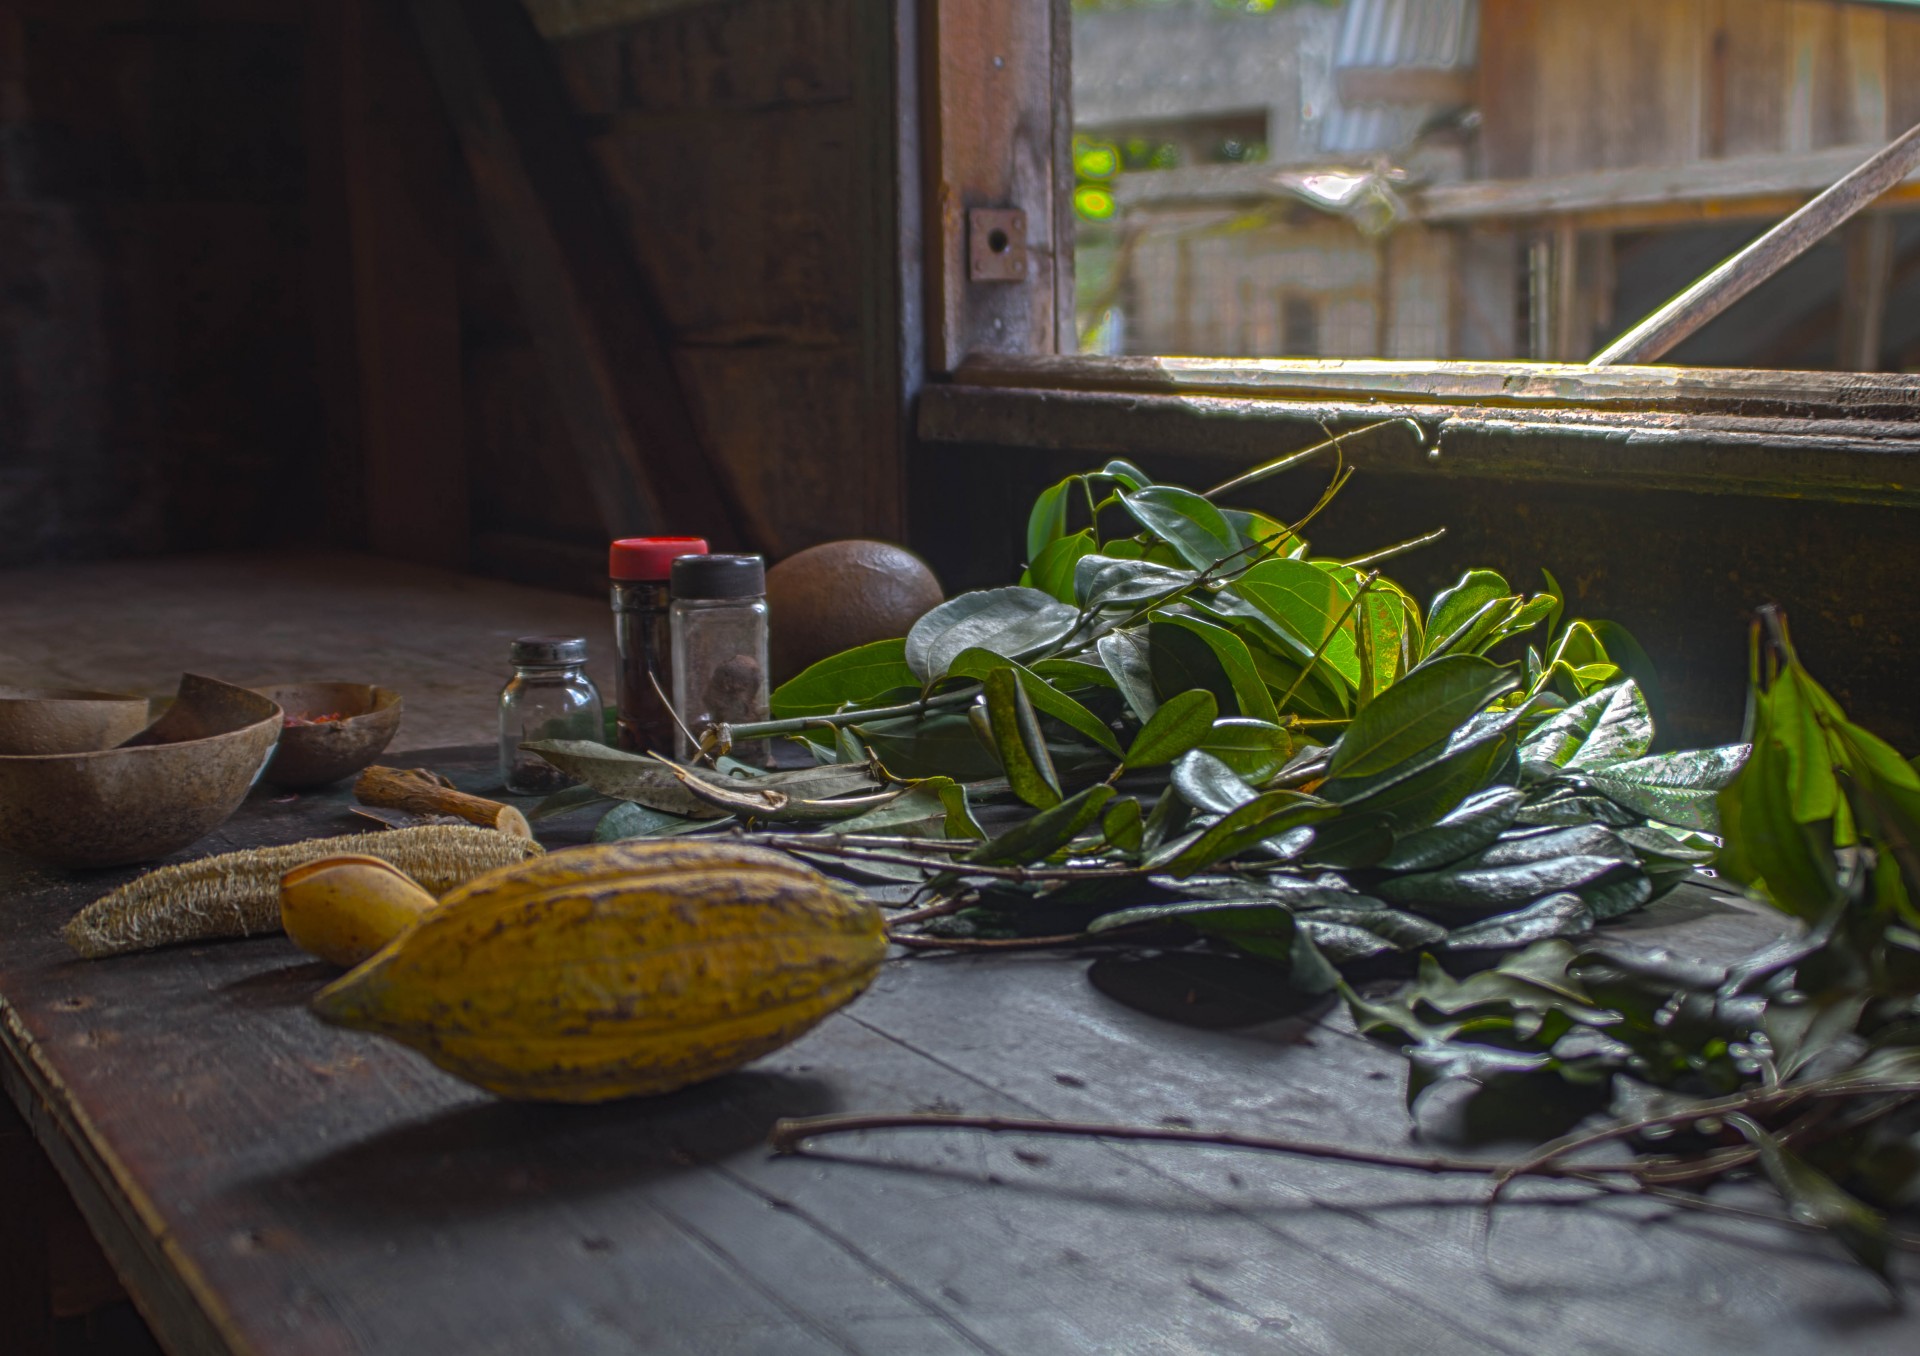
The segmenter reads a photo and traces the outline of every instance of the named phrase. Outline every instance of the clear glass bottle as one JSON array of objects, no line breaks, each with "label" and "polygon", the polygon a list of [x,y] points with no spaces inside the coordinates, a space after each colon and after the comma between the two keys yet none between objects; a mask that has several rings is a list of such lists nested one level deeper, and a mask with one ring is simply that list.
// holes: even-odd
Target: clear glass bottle
[{"label": "clear glass bottle", "polygon": [[[750,555],[708,555],[677,558],[672,565],[671,637],[674,704],[685,728],[698,738],[710,726],[764,721],[768,716],[767,606],[765,600],[765,569],[762,557]],[[758,740],[732,746],[731,757],[759,766],[771,765],[770,741]],[[682,732],[677,737],[677,749],[683,762],[698,752]]]},{"label": "clear glass bottle", "polygon": [[516,639],[510,648],[514,674],[501,693],[499,702],[500,770],[507,790],[518,795],[546,795],[574,784],[572,780],[546,761],[519,748],[520,743],[547,740],[603,741],[601,695],[583,670],[587,657],[587,642],[581,637],[533,636]]},{"label": "clear glass bottle", "polygon": [[624,751],[669,753],[675,749],[676,728],[668,704],[672,684],[670,624],[670,582],[672,561],[683,555],[706,555],[709,546],[704,539],[688,537],[626,538],[612,543],[609,557],[610,599],[615,621],[617,742]]}]

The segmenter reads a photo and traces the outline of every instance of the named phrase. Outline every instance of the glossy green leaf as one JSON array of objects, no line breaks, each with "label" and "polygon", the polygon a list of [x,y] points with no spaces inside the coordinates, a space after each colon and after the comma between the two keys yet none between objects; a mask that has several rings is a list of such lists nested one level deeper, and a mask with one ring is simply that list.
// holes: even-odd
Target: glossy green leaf
[{"label": "glossy green leaf", "polygon": [[1579,854],[1506,866],[1461,869],[1397,876],[1382,882],[1376,889],[1383,899],[1442,916],[1479,918],[1501,913],[1554,893],[1573,890],[1623,869],[1619,856]]},{"label": "glossy green leaf", "polygon": [[836,834],[863,835],[872,834],[902,837],[946,838],[956,836],[947,831],[947,792],[956,790],[964,797],[964,789],[950,778],[940,777],[921,782],[890,803],[833,825]]},{"label": "glossy green leaf", "polygon": [[1200,744],[1206,737],[1217,715],[1218,706],[1212,692],[1188,690],[1167,700],[1145,725],[1126,752],[1124,763],[1131,769],[1156,766],[1169,763]]},{"label": "glossy green leaf", "polygon": [[1487,950],[1510,950],[1550,939],[1578,936],[1592,931],[1596,925],[1595,911],[1578,893],[1562,892],[1549,895],[1518,911],[1498,915],[1452,931],[1446,938],[1445,948],[1452,951]]},{"label": "glossy green leaf", "polygon": [[678,836],[704,829],[711,829],[727,820],[695,819],[651,809],[637,803],[623,802],[617,804],[597,821],[593,837],[595,843],[606,843],[641,838]]},{"label": "glossy green leaf", "polygon": [[1550,777],[1579,759],[1583,766],[1642,757],[1651,745],[1653,730],[1651,718],[1637,685],[1628,679],[1579,700],[1551,716],[1523,740],[1520,751],[1523,773],[1530,781]]},{"label": "glossy green leaf", "polygon": [[1221,819],[1166,865],[1168,873],[1181,879],[1271,842],[1280,847],[1283,860],[1302,852],[1312,843],[1311,825],[1339,814],[1337,808],[1321,804],[1296,792],[1282,790],[1262,793]]},{"label": "glossy green leaf", "polygon": [[1076,609],[1036,589],[1012,587],[963,594],[927,612],[914,626],[905,641],[903,658],[918,681],[929,684],[945,676],[952,659],[976,646],[1013,659],[1024,659],[1059,643],[1073,628],[1080,617]]},{"label": "glossy green leaf", "polygon": [[1100,687],[1112,690],[1118,688],[1113,678],[1102,665],[1079,659],[1056,658],[1037,661],[1030,667],[1037,676],[1065,693],[1092,687]]},{"label": "glossy green leaf", "polygon": [[904,693],[909,695],[921,685],[918,677],[906,662],[904,637],[875,642],[822,659],[776,689],[771,696],[770,707],[773,718],[781,720],[830,714],[849,707],[859,708],[881,704],[885,699]]},{"label": "glossy green leaf", "polygon": [[1320,793],[1358,810],[1383,814],[1392,820],[1397,834],[1411,834],[1432,826],[1476,792],[1512,776],[1514,737],[1519,712],[1487,713],[1462,728],[1437,749],[1412,761],[1418,770],[1404,777],[1394,770],[1360,785],[1324,783]]},{"label": "glossy green leaf", "polygon": [[1295,548],[1304,545],[1286,524],[1258,512],[1228,509],[1221,512],[1240,538],[1242,545],[1247,547],[1258,546],[1271,555],[1286,556]]},{"label": "glossy green leaf", "polygon": [[1492,571],[1471,569],[1456,584],[1435,596],[1424,624],[1430,653],[1441,648],[1468,622],[1496,600],[1512,596],[1512,591],[1504,577]]},{"label": "glossy green leaf", "polygon": [[1212,814],[1229,814],[1259,794],[1250,784],[1222,760],[1203,749],[1195,749],[1176,759],[1171,778],[1171,789],[1196,809]]},{"label": "glossy green leaf", "polygon": [[1298,560],[1269,560],[1251,568],[1222,593],[1234,593],[1257,608],[1292,646],[1303,662],[1320,651],[1319,663],[1342,678],[1351,689],[1360,683],[1359,662],[1350,625],[1339,622],[1353,598],[1353,589],[1332,572]]},{"label": "glossy green leaf", "polygon": [[1125,853],[1140,853],[1144,846],[1144,817],[1138,798],[1124,797],[1115,800],[1107,807],[1102,819],[1102,834],[1109,845]]},{"label": "glossy green leaf", "polygon": [[1041,862],[1072,841],[1098,820],[1115,794],[1113,787],[1102,784],[1091,787],[1036,815],[995,838],[989,840],[963,858],[963,862],[986,865],[1026,865]]},{"label": "glossy green leaf", "polygon": [[1356,639],[1360,642],[1361,670],[1360,692],[1365,702],[1370,702],[1395,682],[1404,671],[1404,662],[1412,635],[1414,617],[1406,600],[1392,590],[1375,587],[1361,598],[1356,615]]},{"label": "glossy green leaf", "polygon": [[1048,594],[1064,603],[1076,603],[1075,586],[1076,568],[1079,561],[1095,552],[1096,544],[1092,532],[1083,530],[1051,541],[1033,560],[1021,582]]},{"label": "glossy green leaf", "polygon": [[1194,583],[1197,578],[1196,572],[1184,568],[1106,554],[1089,554],[1080,558],[1075,565],[1074,593],[1081,606],[1089,610],[1122,607],[1132,609],[1170,596]]},{"label": "glossy green leaf", "polygon": [[[1152,625],[1177,627],[1197,637],[1209,648],[1231,687],[1231,693],[1240,714],[1251,719],[1272,723],[1278,719],[1272,696],[1257,670],[1249,646],[1229,628],[1196,617],[1156,612]],[[1150,637],[1155,633],[1150,625]]]},{"label": "glossy green leaf", "polygon": [[1263,782],[1275,775],[1291,757],[1293,746],[1288,732],[1278,724],[1241,718],[1217,720],[1196,750],[1217,758],[1239,776],[1253,783]]},{"label": "glossy green leaf", "polygon": [[1400,871],[1422,871],[1448,865],[1478,853],[1496,841],[1514,821],[1526,793],[1515,787],[1495,786],[1471,796],[1431,827],[1398,838],[1392,855],[1381,864],[1386,869]]},{"label": "glossy green leaf", "polygon": [[1032,707],[1016,673],[1010,667],[994,671],[986,678],[986,699],[988,718],[1003,768],[1016,795],[1037,809],[1048,809],[1060,803],[1062,795],[1059,779]]},{"label": "glossy green leaf", "polygon": [[1096,646],[1096,652],[1104,668],[1136,718],[1144,723],[1154,718],[1160,704],[1153,684],[1150,649],[1145,635],[1133,630],[1123,630],[1101,637]]},{"label": "glossy green leaf", "polygon": [[1303,855],[1303,859],[1315,865],[1344,870],[1357,870],[1375,867],[1392,853],[1396,840],[1392,819],[1386,814],[1369,811],[1354,811],[1343,808],[1340,815],[1316,826],[1314,841]]},{"label": "glossy green leaf", "polygon": [[1014,672],[1027,698],[1034,709],[1061,722],[1117,758],[1123,752],[1112,731],[1081,703],[1050,685],[1035,673],[1016,662],[980,649],[972,649],[955,657],[949,671],[950,676],[976,678],[983,681],[996,671],[1005,669]]},{"label": "glossy green leaf", "polygon": [[665,766],[647,756],[622,751],[591,741],[539,741],[523,744],[521,748],[537,754],[569,776],[611,798],[637,803],[669,814],[697,819],[725,818],[726,812],[697,799]]},{"label": "glossy green leaf", "polygon": [[1331,778],[1359,779],[1385,774],[1446,739],[1457,728],[1499,696],[1517,686],[1516,674],[1478,657],[1454,655],[1417,670],[1376,698],[1350,725],[1336,747],[1329,771]]},{"label": "glossy green leaf", "polygon": [[1078,490],[1081,480],[1075,475],[1045,490],[1037,497],[1029,516],[1026,537],[1026,559],[1031,562],[1037,561],[1053,541],[1066,535],[1072,495]]},{"label": "glossy green leaf", "polygon": [[1141,526],[1171,546],[1193,569],[1205,571],[1241,551],[1239,535],[1212,503],[1193,491],[1172,486],[1158,485],[1118,495],[1127,511]]},{"label": "glossy green leaf", "polygon": [[1741,745],[1659,755],[1588,769],[1583,777],[1592,787],[1623,806],[1655,820],[1709,833],[1718,832],[1717,794],[1737,776],[1748,755],[1747,746]]},{"label": "glossy green leaf", "polygon": [[947,775],[966,782],[1001,776],[1001,769],[988,729],[986,742],[981,742],[966,712],[942,711],[920,716],[912,716],[862,724],[856,728],[858,737],[896,777],[915,778]]},{"label": "glossy green leaf", "polygon": [[1156,620],[1145,628],[1155,692],[1164,700],[1189,691],[1205,690],[1214,697],[1217,709],[1230,713],[1238,710],[1234,685],[1213,649],[1204,638],[1185,628]]}]

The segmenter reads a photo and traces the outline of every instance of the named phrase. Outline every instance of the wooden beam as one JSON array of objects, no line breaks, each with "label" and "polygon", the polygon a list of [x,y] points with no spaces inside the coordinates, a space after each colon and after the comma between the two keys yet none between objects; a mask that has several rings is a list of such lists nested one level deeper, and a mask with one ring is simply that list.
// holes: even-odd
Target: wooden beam
[{"label": "wooden beam", "polygon": [[543,43],[516,0],[407,0],[407,6],[462,148],[488,232],[531,331],[546,376],[610,536],[693,529],[718,544],[745,545],[735,502],[702,447],[672,364],[659,312],[622,240]]},{"label": "wooden beam", "polygon": [[1920,126],[1913,127],[1800,210],[1693,284],[1594,358],[1596,366],[1654,363],[1883,194],[1920,168]]},{"label": "wooden beam", "polygon": [[453,163],[446,128],[411,36],[399,14],[373,0],[316,0],[310,15],[314,69],[312,88],[316,257],[324,282],[317,290],[319,375],[327,400],[329,459],[353,494],[332,490],[335,539],[364,544],[378,554],[456,569],[468,565],[469,523],[460,312],[454,233]]},{"label": "wooden beam", "polygon": [[[1437,185],[1407,196],[1416,219],[1429,224],[1507,220],[1658,209],[1690,205],[1717,204],[1716,216],[1742,216],[1742,203],[1774,204],[1781,200],[1809,197],[1826,189],[1882,148],[1854,146],[1794,155],[1740,157],[1663,167],[1595,170],[1537,179],[1496,180]],[[1920,201],[1920,173],[1894,187],[1886,202]],[[1253,167],[1223,167],[1243,176]],[[1167,171],[1192,176],[1200,171]]]}]

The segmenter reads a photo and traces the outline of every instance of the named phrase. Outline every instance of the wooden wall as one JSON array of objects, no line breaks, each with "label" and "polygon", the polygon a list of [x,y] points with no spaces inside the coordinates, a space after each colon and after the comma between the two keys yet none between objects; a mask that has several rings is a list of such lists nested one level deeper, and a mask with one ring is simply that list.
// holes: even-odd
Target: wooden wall
[{"label": "wooden wall", "polygon": [[1895,74],[1920,68],[1920,19],[1880,7],[1802,0],[1483,0],[1483,59],[1480,71],[1485,178],[1523,178],[1635,165],[1670,165],[1723,157],[1787,153],[1882,142],[1920,122],[1920,86]]},{"label": "wooden wall", "polygon": [[[585,589],[602,576],[607,525],[542,344],[470,164],[413,0],[0,0],[0,562],[231,546],[330,543]],[[738,541],[777,556],[832,537],[904,533],[902,271],[897,241],[896,4],[886,0],[601,0],[589,5],[463,0],[454,12],[481,34],[525,33],[519,51],[559,92],[563,135],[577,137],[590,201],[547,203],[562,223],[598,211],[635,279],[654,321],[697,441],[735,498]],[[635,426],[640,460],[668,455]],[[727,534],[693,520],[670,527]]]},{"label": "wooden wall", "polygon": [[313,260],[307,237],[305,114],[306,37],[298,4],[269,2],[155,5],[128,0],[0,0],[0,563],[315,539],[328,525],[310,510],[325,445],[312,318]]}]

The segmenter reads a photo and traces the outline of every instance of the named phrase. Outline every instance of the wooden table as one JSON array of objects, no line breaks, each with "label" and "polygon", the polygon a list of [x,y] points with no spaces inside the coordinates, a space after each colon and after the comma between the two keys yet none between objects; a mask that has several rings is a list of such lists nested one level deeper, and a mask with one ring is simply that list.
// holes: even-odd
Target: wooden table
[{"label": "wooden table", "polygon": [[[666,1098],[590,1108],[511,1106],[464,1087],[400,1046],[322,1026],[303,1006],[328,973],[276,937],[95,962],[70,960],[57,930],[73,909],[131,872],[69,877],[7,861],[0,876],[0,1081],[34,1128],[159,1338],[173,1352],[523,1356],[538,1353],[1366,1353],[1913,1353],[1920,1325],[1822,1239],[1620,1202],[1569,1204],[1578,1191],[1531,1186],[1483,1232],[1477,1183],[1219,1150],[916,1132],[832,1140],[808,1157],[772,1158],[763,1143],[775,1118],[834,1110],[944,1108],[1057,1118],[1192,1123],[1404,1148],[1403,1066],[1334,1012],[1212,1032],[1144,1014],[1095,990],[1084,957],[896,959],[868,995],[797,1044],[733,1076]],[[339,792],[282,803],[263,793],[195,853],[352,827]],[[1714,950],[1743,949],[1772,925],[1758,914],[1693,891],[1630,924]],[[477,787],[489,780],[483,756],[420,755]]]}]

